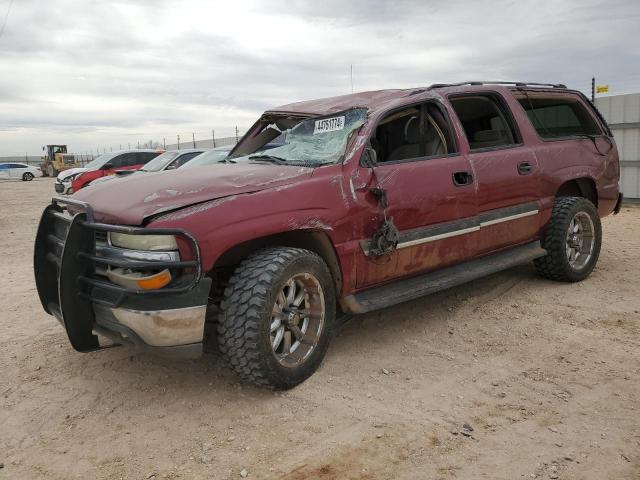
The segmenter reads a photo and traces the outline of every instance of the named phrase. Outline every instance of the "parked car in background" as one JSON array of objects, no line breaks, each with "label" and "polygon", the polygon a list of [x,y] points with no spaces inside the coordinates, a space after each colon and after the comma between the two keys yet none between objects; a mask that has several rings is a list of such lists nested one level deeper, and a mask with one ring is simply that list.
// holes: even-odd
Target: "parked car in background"
[{"label": "parked car in background", "polygon": [[208,151],[210,149],[194,149],[174,150],[164,152],[147,163],[138,170],[116,170],[113,175],[104,176],[90,182],[90,186],[126,176],[143,173],[158,172],[166,170],[173,170],[181,167],[195,158]]},{"label": "parked car in background", "polygon": [[228,146],[218,147],[209,150],[197,156],[190,161],[184,165],[184,168],[190,168],[198,166],[208,165],[217,163],[222,161],[227,158],[229,154],[233,147],[233,145]]},{"label": "parked car in background", "polygon": [[[196,157],[183,166],[186,168],[191,168],[201,166],[211,165],[222,162],[226,160],[234,145],[218,147],[206,152]],[[281,143],[268,143],[256,151],[264,151],[284,145]],[[233,160],[229,159],[228,163],[233,163]]]},{"label": "parked car in background", "polygon": [[107,153],[99,156],[83,167],[66,170],[60,173],[57,177],[54,188],[57,193],[70,194],[75,192],[87,185],[92,181],[98,178],[113,174],[117,170],[137,170],[154,158],[163,153],[163,150],[143,149],[135,149]]},{"label": "parked car in background", "polygon": [[[226,161],[203,168],[185,168],[159,175],[143,175],[81,191],[71,199],[57,198],[43,212],[35,244],[35,277],[43,309],[61,321],[75,350],[84,352],[131,343],[159,352],[198,356],[206,341],[215,342],[222,357],[243,380],[271,388],[289,389],[308,378],[319,366],[337,327],[337,315],[366,313],[461,284],[532,260],[541,276],[557,281],[578,282],[590,276],[598,261],[602,237],[601,217],[620,211],[619,158],[612,132],[585,94],[558,84],[469,82],[420,88],[373,91],[284,105],[265,112],[234,147]],[[260,149],[286,131],[285,144],[264,152]],[[203,335],[206,320],[216,327],[217,335]],[[568,297],[570,287],[552,293]]]},{"label": "parked car in background", "polygon": [[30,181],[34,178],[43,176],[40,167],[30,165],[22,163],[0,163],[0,179],[10,178],[15,179],[20,179],[24,181]]}]

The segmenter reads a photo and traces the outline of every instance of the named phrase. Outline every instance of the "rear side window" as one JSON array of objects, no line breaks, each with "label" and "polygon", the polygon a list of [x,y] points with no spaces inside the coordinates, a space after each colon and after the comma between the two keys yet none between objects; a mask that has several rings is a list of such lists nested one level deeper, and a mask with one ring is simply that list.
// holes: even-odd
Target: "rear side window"
[{"label": "rear side window", "polygon": [[506,147],[518,144],[515,128],[505,112],[504,108],[493,95],[467,95],[450,97],[450,102],[464,129],[471,150]]},{"label": "rear side window", "polygon": [[159,152],[137,152],[137,153],[133,155],[137,155],[132,160],[131,166],[138,164],[144,164],[148,162],[156,157],[161,153]]},{"label": "rear side window", "polygon": [[129,154],[122,154],[115,157],[107,163],[112,165],[112,168],[118,168],[123,167],[129,165],[126,163]]},{"label": "rear side window", "polygon": [[195,157],[199,155],[204,152],[191,152],[181,156],[177,159],[172,162],[171,167],[175,169],[180,167]]},{"label": "rear side window", "polygon": [[545,139],[563,138],[581,135],[600,135],[602,132],[583,104],[576,97],[548,96],[536,94],[529,94],[516,97],[526,113],[528,117],[539,136]]}]

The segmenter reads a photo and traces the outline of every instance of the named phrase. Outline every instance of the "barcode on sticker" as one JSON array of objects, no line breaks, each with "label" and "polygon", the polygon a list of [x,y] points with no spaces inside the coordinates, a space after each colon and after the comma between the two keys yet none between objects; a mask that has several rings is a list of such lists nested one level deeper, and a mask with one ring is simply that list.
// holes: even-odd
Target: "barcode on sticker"
[{"label": "barcode on sticker", "polygon": [[345,122],[345,116],[338,117],[333,117],[315,121],[315,126],[313,134],[317,134],[341,130],[344,128]]}]

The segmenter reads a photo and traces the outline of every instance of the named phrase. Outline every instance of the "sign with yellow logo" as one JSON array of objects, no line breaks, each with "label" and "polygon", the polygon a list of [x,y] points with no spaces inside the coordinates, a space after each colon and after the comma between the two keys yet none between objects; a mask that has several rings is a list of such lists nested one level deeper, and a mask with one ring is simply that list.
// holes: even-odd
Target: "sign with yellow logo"
[{"label": "sign with yellow logo", "polygon": [[609,86],[607,85],[597,85],[596,88],[596,93],[608,93],[609,91]]}]

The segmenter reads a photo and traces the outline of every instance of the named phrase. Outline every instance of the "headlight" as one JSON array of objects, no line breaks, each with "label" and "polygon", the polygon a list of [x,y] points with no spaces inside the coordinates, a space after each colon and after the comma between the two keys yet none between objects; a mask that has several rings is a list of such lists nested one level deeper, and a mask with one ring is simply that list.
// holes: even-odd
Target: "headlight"
[{"label": "headlight", "polygon": [[177,250],[178,248],[175,236],[171,235],[134,235],[110,232],[110,241],[112,245],[122,248],[135,250],[152,251],[166,251]]}]

